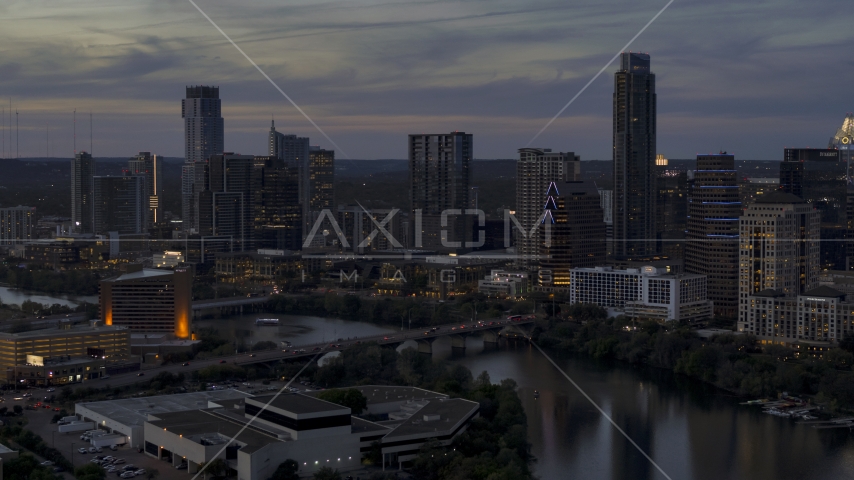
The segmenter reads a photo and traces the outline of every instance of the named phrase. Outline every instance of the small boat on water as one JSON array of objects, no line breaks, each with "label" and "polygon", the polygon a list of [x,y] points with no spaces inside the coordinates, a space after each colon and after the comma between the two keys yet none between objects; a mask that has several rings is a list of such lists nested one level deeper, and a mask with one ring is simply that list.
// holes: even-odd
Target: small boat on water
[{"label": "small boat on water", "polygon": [[258,318],[260,319],[256,319],[255,324],[259,326],[277,326],[279,323],[279,319],[273,318]]}]

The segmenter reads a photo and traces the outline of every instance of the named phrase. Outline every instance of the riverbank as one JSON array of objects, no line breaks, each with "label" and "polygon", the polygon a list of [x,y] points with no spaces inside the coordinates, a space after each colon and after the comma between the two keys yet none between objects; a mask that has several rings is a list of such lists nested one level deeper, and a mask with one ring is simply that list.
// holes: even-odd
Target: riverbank
[{"label": "riverbank", "polygon": [[635,365],[644,365],[665,369],[697,379],[736,395],[755,398],[776,397],[780,392],[809,397],[817,403],[823,403],[830,412],[854,411],[854,373],[850,370],[854,355],[838,348],[827,352],[822,359],[798,358],[791,349],[778,346],[768,346],[760,351],[754,338],[746,335],[719,335],[709,339],[700,338],[686,326],[659,324],[655,322],[645,322],[636,326],[628,319],[606,318],[603,310],[597,315],[589,315],[585,321],[564,321],[553,319],[539,322],[533,338],[540,345],[556,351],[586,355],[596,359],[612,359]]}]

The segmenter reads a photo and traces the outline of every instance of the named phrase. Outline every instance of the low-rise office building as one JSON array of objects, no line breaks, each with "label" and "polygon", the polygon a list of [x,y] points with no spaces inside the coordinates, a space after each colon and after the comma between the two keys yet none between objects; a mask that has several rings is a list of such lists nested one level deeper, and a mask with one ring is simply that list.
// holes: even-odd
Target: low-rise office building
[{"label": "low-rise office building", "polygon": [[680,320],[698,320],[712,317],[713,303],[707,299],[706,275],[690,274],[669,274],[663,269],[647,266],[639,269],[616,270],[610,267],[578,268],[570,270],[571,285],[570,292],[570,303],[588,303],[607,308],[623,309],[627,316],[667,321]]},{"label": "low-rise office building", "polygon": [[343,471],[360,468],[362,456],[371,450],[373,442],[380,441],[383,457],[383,467],[412,460],[422,445],[432,438],[446,445],[464,431],[471,419],[477,415],[479,404],[468,400],[448,398],[440,394],[410,387],[359,386],[368,401],[368,411],[384,419],[373,422],[351,416],[350,409],[304,394],[267,395],[223,402],[216,406],[178,413],[152,414],[144,425],[145,452],[160,459],[170,460],[175,465],[187,462],[189,473],[196,473],[201,465],[222,457],[236,472],[239,480],[266,480],[285,459],[292,459],[298,463],[300,476],[310,475],[325,465]]},{"label": "low-rise office building", "polygon": [[492,270],[490,274],[478,281],[478,292],[484,294],[491,296],[514,297],[526,294],[530,291],[529,272],[519,272],[500,270]]},{"label": "low-rise office building", "polygon": [[234,389],[134,398],[104,401],[76,403],[75,408],[75,413],[81,420],[94,422],[100,429],[125,436],[127,443],[133,447],[142,447],[144,443],[144,423],[148,420],[150,415],[156,415],[210,408],[250,396],[250,394]]}]

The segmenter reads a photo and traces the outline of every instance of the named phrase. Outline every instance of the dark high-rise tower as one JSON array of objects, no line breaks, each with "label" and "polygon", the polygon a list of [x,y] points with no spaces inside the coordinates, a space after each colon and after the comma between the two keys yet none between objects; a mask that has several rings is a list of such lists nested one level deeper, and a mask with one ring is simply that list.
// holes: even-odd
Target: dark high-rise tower
[{"label": "dark high-rise tower", "polygon": [[224,150],[224,123],[221,114],[221,101],[219,97],[219,88],[207,86],[186,87],[186,98],[182,100],[182,117],[185,123],[185,164],[182,170],[182,218],[185,231],[196,233],[199,229],[199,223],[196,215],[198,208],[198,195],[202,188],[194,187],[195,182],[202,180],[204,176],[203,171],[197,171],[196,164],[206,162],[212,155],[221,155]]},{"label": "dark high-rise tower", "polygon": [[[473,135],[462,132],[453,132],[449,134],[427,134],[409,135],[408,140],[411,208],[410,221],[413,243],[416,248],[451,250],[471,247],[472,228],[472,216],[464,214],[464,210],[470,208],[469,200],[471,167],[473,155]],[[446,212],[443,225],[442,213]],[[455,213],[448,213],[452,210],[459,211]]]},{"label": "dark high-rise tower", "polygon": [[302,208],[298,200],[298,168],[288,165],[281,159],[275,156],[268,157],[255,157],[253,188],[254,200],[254,231],[257,247],[265,249],[292,250],[301,250],[303,232]]},{"label": "dark high-rise tower", "polygon": [[[311,197],[310,164],[310,146],[308,137],[299,137],[293,134],[286,134],[276,131],[274,121],[272,121],[268,137],[269,155],[282,159],[287,167],[296,169],[299,191],[298,202],[302,207],[302,220],[308,223],[311,219],[310,210]],[[303,234],[307,233],[308,229],[302,228]],[[310,229],[311,225],[303,225]]]},{"label": "dark high-rise tower", "polygon": [[148,152],[140,152],[137,156],[131,158],[128,163],[128,169],[130,174],[136,176],[141,176],[145,178],[145,192],[147,205],[149,210],[147,223],[149,228],[162,221],[160,214],[159,202],[163,197],[162,159]]},{"label": "dark high-rise tower", "polygon": [[95,162],[91,154],[83,151],[77,153],[72,161],[71,170],[71,206],[72,230],[76,233],[91,233],[93,228],[93,179],[95,168]]},{"label": "dark high-rise tower", "polygon": [[656,207],[655,168],[656,146],[656,108],[655,75],[650,72],[650,55],[637,53],[623,53],[621,57],[621,68],[615,75],[615,84],[613,98],[613,144],[614,178],[613,210],[614,252],[615,256],[645,256],[655,253],[656,238],[655,215]]},{"label": "dark high-rise tower", "polygon": [[146,195],[145,178],[140,175],[129,175],[125,176],[93,176],[93,211],[94,233],[106,235],[110,232],[117,232],[121,234],[136,234],[143,233],[146,228],[148,213],[148,195]]},{"label": "dark high-rise tower", "polygon": [[708,276],[708,299],[713,301],[716,314],[735,318],[738,312],[739,272],[739,221],[742,211],[733,154],[698,155],[689,207],[688,230],[685,252],[685,269],[687,273],[704,274]]},{"label": "dark high-rise tower", "polygon": [[185,162],[198,162],[207,160],[210,156],[224,153],[224,123],[221,114],[221,101],[219,97],[219,88],[207,86],[186,87],[186,98],[182,100],[182,117],[185,122]]},{"label": "dark high-rise tower", "polygon": [[309,155],[309,177],[308,181],[309,191],[308,199],[309,205],[310,222],[314,221],[322,210],[327,209],[334,210],[334,151],[322,149],[318,147],[311,147]]}]

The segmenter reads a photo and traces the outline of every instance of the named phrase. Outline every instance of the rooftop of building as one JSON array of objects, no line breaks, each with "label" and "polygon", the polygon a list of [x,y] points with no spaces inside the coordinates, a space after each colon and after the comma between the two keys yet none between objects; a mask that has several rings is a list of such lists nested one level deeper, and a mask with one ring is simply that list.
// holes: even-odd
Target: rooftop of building
[{"label": "rooftop of building", "polygon": [[71,326],[68,328],[48,328],[35,330],[24,332],[12,333],[0,332],[0,339],[11,340],[17,340],[32,339],[42,337],[62,336],[73,335],[80,335],[94,333],[98,333],[122,331],[127,331],[126,327],[114,325],[109,326],[105,325],[96,326],[86,325],[80,326]]},{"label": "rooftop of building", "polygon": [[[366,397],[368,405],[395,402],[401,402],[426,399],[448,398],[447,395],[427,390],[414,387],[400,386],[389,386],[368,385],[362,386],[345,387],[359,390]],[[304,394],[308,396],[316,396],[321,391],[311,391]]]},{"label": "rooftop of building", "polygon": [[380,435],[384,432],[390,432],[393,427],[386,426],[356,417],[351,417],[352,425],[352,433],[356,433],[358,434],[375,432]]},{"label": "rooftop of building", "polygon": [[174,275],[174,270],[156,269],[144,268],[139,270],[126,273],[103,281],[108,282],[119,282],[133,280],[161,277],[165,277]]},{"label": "rooftop of building", "polygon": [[779,290],[770,289],[766,289],[759,292],[753,294],[752,296],[759,297],[763,297],[774,298],[781,297],[785,296],[785,293]]},{"label": "rooftop of building", "polygon": [[208,408],[208,402],[221,402],[229,400],[241,400],[252,395],[241,391],[232,389],[223,390],[167,395],[145,397],[93,402],[86,402],[78,403],[76,407],[82,407],[125,425],[143,425],[149,414],[161,414],[177,412],[184,412]]},{"label": "rooftop of building", "polygon": [[269,406],[299,415],[300,414],[322,413],[326,412],[333,413],[341,413],[346,409],[349,414],[349,408],[310,396],[299,393],[282,393],[280,394],[273,394],[256,396],[251,399],[251,403],[264,405],[269,404]]},{"label": "rooftop of building", "polygon": [[847,295],[840,291],[828,286],[819,286],[819,287],[812,289],[808,291],[803,294],[805,296],[827,298],[837,298],[844,297]]},{"label": "rooftop of building", "polygon": [[463,399],[434,399],[401,423],[390,433],[385,437],[386,439],[439,432],[450,430],[456,425],[474,415],[479,408],[479,403]]},{"label": "rooftop of building", "polygon": [[180,412],[172,412],[155,415],[157,419],[147,422],[152,425],[200,444],[207,445],[220,445],[225,446],[233,441],[243,444],[240,451],[251,452],[271,443],[290,440],[289,436],[283,433],[283,438],[278,437],[280,432],[268,429],[266,425],[247,425],[249,419],[233,417],[228,417],[218,414],[220,409],[203,409]]},{"label": "rooftop of building", "polygon": [[777,191],[758,197],[755,202],[757,204],[801,204],[806,203],[803,199],[793,194]]},{"label": "rooftop of building", "polygon": [[6,446],[7,445],[0,444],[0,454],[5,453],[11,453],[16,451],[12,449]]}]

